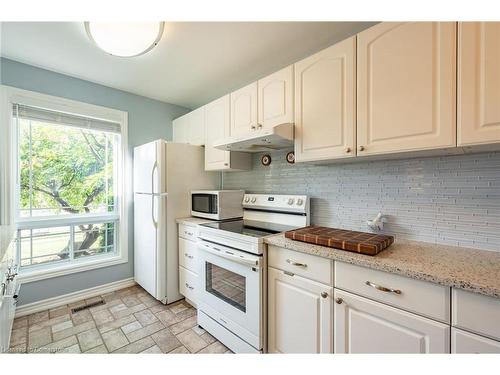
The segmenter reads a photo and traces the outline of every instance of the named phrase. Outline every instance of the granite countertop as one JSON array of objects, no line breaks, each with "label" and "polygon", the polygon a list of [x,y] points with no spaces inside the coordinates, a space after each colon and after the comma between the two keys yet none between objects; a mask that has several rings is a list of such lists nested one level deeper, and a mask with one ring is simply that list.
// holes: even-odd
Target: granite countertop
[{"label": "granite countertop", "polygon": [[420,280],[431,282],[493,297],[500,298],[500,252],[489,251],[421,242],[396,240],[391,246],[375,256],[370,256],[287,239],[282,233],[264,238],[266,243],[284,248],[370,268],[400,275]]},{"label": "granite countertop", "polygon": [[178,218],[176,219],[176,223],[180,224],[191,225],[197,225],[207,223],[215,221],[213,220],[200,218],[192,217],[188,217],[184,218]]},{"label": "granite countertop", "polygon": [[15,230],[14,226],[8,225],[0,225],[0,260],[1,262],[3,258],[8,247],[15,236]]}]

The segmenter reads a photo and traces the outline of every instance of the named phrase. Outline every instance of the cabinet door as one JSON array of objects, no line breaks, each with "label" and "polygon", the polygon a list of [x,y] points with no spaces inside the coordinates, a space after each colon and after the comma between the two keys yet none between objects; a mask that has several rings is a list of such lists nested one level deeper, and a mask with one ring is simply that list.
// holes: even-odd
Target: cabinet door
[{"label": "cabinet door", "polygon": [[450,326],[413,314],[352,294],[335,289],[335,325],[334,332],[336,353],[449,353]]},{"label": "cabinet door", "polygon": [[213,143],[222,139],[229,135],[230,115],[230,100],[229,95],[227,95],[210,103],[205,106],[205,170],[219,170],[228,169],[230,166],[230,152],[217,149],[212,146]]},{"label": "cabinet door", "polygon": [[189,133],[189,114],[190,116],[189,112],[188,114],[182,116],[174,120],[173,121],[173,142],[178,143],[188,143]]},{"label": "cabinet door", "polygon": [[205,107],[201,107],[193,111],[189,114],[190,116],[188,143],[194,145],[201,146],[205,144]]},{"label": "cabinet door", "polygon": [[271,128],[276,125],[287,123],[293,123],[293,66],[289,66],[258,81],[258,128]]},{"label": "cabinet door", "polygon": [[434,22],[396,23],[384,22],[358,34],[357,55],[357,84],[357,135],[358,155],[366,155],[443,148],[456,146],[456,23]]},{"label": "cabinet door", "polygon": [[295,64],[295,157],[297,162],[325,160],[355,156],[355,138],[356,134],[355,123],[355,53],[356,37],[352,37],[305,59]]},{"label": "cabinet door", "polygon": [[269,267],[268,272],[268,350],[272,353],[333,353],[333,334],[332,294],[333,288],[289,273]]},{"label": "cabinet door", "polygon": [[459,90],[458,146],[500,142],[500,22],[465,22],[459,24],[459,67],[458,78]]},{"label": "cabinet door", "polygon": [[231,102],[231,119],[230,136],[237,136],[246,134],[257,128],[257,81],[230,94]]},{"label": "cabinet door", "polygon": [[495,353],[500,354],[500,342],[493,340],[474,334],[454,328],[452,328],[451,345],[452,349],[452,353],[466,354],[473,353]]}]

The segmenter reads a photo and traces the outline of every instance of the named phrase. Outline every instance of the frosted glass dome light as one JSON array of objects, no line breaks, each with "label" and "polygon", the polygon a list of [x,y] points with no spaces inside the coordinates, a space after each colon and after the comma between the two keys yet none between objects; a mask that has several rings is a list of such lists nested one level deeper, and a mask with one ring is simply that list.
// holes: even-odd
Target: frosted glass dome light
[{"label": "frosted glass dome light", "polygon": [[90,39],[102,50],[114,56],[127,57],[139,56],[149,51],[157,45],[162,36],[164,27],[164,22],[85,22],[85,28]]}]

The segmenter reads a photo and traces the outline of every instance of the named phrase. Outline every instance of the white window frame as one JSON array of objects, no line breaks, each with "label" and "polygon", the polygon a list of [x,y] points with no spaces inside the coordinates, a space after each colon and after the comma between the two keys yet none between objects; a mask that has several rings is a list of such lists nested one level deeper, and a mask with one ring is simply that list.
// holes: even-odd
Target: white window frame
[{"label": "white window frame", "polygon": [[[19,276],[20,282],[24,283],[56,277],[89,270],[121,264],[128,262],[128,232],[129,212],[131,205],[131,159],[128,147],[128,112],[94,105],[6,86],[0,86],[1,99],[0,136],[1,167],[0,184],[1,202],[0,223],[15,225],[24,221],[18,217],[17,207],[18,203],[18,151],[17,126],[12,119],[12,109],[14,104],[47,108],[53,110],[115,122],[120,124],[120,146],[119,155],[121,168],[118,168],[118,177],[114,184],[116,191],[118,211],[117,239],[115,253],[108,255],[103,255],[61,263],[50,263],[43,267],[33,267],[22,270]],[[71,220],[81,217],[86,223],[102,222],[103,217],[110,215],[94,214],[72,215]],[[63,224],[68,218],[55,218],[51,221],[56,225]],[[43,224],[51,224],[48,219],[44,219]],[[37,219],[30,219],[34,223]]]}]

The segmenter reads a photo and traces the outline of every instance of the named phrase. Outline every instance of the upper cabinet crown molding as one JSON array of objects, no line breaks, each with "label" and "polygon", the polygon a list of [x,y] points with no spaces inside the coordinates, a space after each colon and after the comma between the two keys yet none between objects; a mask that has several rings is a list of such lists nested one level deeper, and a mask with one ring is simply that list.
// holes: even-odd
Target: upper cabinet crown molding
[{"label": "upper cabinet crown molding", "polygon": [[294,79],[293,74],[293,64],[258,81],[258,122],[257,127],[270,128],[276,125],[287,123],[293,123],[294,120],[293,86]]},{"label": "upper cabinet crown molding", "polygon": [[297,162],[323,160],[355,156],[356,121],[355,117],[356,93],[356,72],[355,68],[356,60],[356,37],[351,37],[311,56],[295,64],[295,156]]},{"label": "upper cabinet crown molding", "polygon": [[252,130],[257,129],[257,82],[255,82],[231,93],[230,96],[231,107],[230,112],[231,123],[229,135],[233,137],[246,134]]},{"label": "upper cabinet crown molding", "polygon": [[458,79],[458,146],[464,146],[500,142],[500,22],[460,22],[459,27],[458,60],[459,64]]},{"label": "upper cabinet crown molding", "polygon": [[401,23],[383,22],[358,34],[357,85],[357,135],[358,155],[367,155],[443,148],[456,146],[456,22],[417,22]]}]

